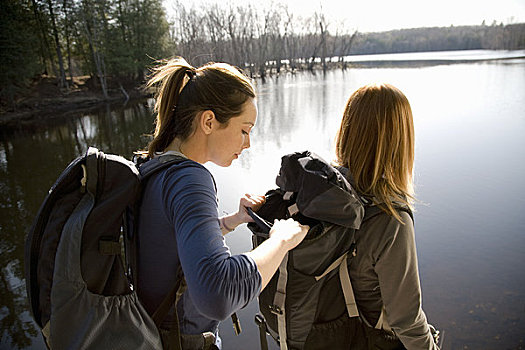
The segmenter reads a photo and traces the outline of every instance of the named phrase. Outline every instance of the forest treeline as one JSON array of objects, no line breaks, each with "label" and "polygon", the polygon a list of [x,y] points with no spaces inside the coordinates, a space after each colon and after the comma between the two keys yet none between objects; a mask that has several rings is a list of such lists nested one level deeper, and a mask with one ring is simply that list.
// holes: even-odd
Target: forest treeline
[{"label": "forest treeline", "polygon": [[245,70],[249,75],[261,77],[284,69],[291,70],[327,68],[330,63],[346,68],[343,57],[347,55],[423,51],[473,49],[525,49],[525,24],[499,24],[495,22],[489,25],[430,28],[404,29],[378,33],[361,33],[350,23],[329,21],[321,10],[313,10],[311,16],[298,17],[284,5],[279,4],[261,8],[250,5],[223,5],[219,3],[198,7],[181,2],[171,2],[174,15],[168,18],[161,0],[1,0],[0,5],[0,65],[0,100],[3,106],[13,104],[17,95],[33,82],[44,76],[53,78],[62,91],[70,89],[76,76],[89,76],[90,87],[107,99],[113,90],[126,94],[126,89],[142,84],[150,66],[158,59],[181,55],[196,66],[212,60],[228,62]]}]

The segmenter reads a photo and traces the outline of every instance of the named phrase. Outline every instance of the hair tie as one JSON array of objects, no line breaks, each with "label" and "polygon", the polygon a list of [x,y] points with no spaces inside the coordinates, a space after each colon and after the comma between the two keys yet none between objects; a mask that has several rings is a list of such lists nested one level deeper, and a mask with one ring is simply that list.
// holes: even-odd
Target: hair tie
[{"label": "hair tie", "polygon": [[192,78],[196,76],[196,72],[192,69],[190,70],[186,70],[183,79],[182,85],[179,91],[179,94],[183,92],[181,91],[194,79]]},{"label": "hair tie", "polygon": [[191,80],[192,79],[196,76],[196,71],[193,69],[189,70],[187,70],[186,73],[187,77]]}]

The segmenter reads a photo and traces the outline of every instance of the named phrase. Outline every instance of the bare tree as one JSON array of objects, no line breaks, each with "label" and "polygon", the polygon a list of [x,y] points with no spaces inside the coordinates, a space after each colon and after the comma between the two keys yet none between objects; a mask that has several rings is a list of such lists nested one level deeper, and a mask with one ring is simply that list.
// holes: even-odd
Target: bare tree
[{"label": "bare tree", "polygon": [[202,62],[210,60],[209,59],[210,52],[206,52],[206,35],[204,26],[202,24],[204,21],[204,15],[197,10],[194,5],[190,8],[186,8],[184,4],[178,1],[175,5],[177,9],[177,15],[175,20],[176,32],[178,39],[178,44],[179,54],[185,57],[193,64],[197,65]]},{"label": "bare tree", "polygon": [[256,63],[259,73],[259,75],[263,80],[266,76],[266,66],[268,59],[269,28],[270,22],[269,13],[266,11],[257,14],[255,23],[256,21],[255,29],[256,27],[257,45],[257,56]]},{"label": "bare tree", "polygon": [[319,29],[318,34],[319,32],[319,45],[320,57],[322,65],[323,71],[327,71],[327,65],[326,61],[327,57],[327,42],[329,33],[328,28],[329,24],[324,14],[322,8],[322,4],[319,12],[315,12],[314,17]]},{"label": "bare tree", "polygon": [[302,36],[301,39],[302,54],[301,55],[307,65],[308,70],[313,71],[314,69],[315,62],[319,54],[322,44],[321,37],[319,34],[319,28],[316,16],[311,17],[304,20],[304,24],[305,32]]},{"label": "bare tree", "polygon": [[204,23],[207,31],[207,35],[210,41],[210,53],[213,60],[222,61],[226,60],[226,44],[225,39],[226,35],[224,26],[225,20],[226,15],[224,10],[218,4],[214,4],[205,10],[204,19]]},{"label": "bare tree", "polygon": [[295,62],[297,57],[297,36],[295,32],[295,20],[293,14],[289,11],[288,7],[285,7],[285,16],[283,21],[284,35],[284,50],[288,59],[290,69],[293,73],[297,67]]},{"label": "bare tree", "polygon": [[341,52],[339,56],[339,62],[342,62],[343,64],[342,68],[345,69],[347,68],[347,63],[344,59],[344,57],[350,55],[350,50],[351,52],[352,45],[358,33],[358,30],[356,30],[350,35],[351,34],[346,34],[341,37]]},{"label": "bare tree", "polygon": [[238,7],[239,15],[239,22],[241,26],[239,33],[240,33],[240,40],[242,67],[248,68],[252,77],[255,75],[254,65],[253,62],[255,61],[254,52],[255,51],[254,46],[256,28],[255,25],[256,16],[255,9],[250,5]]}]

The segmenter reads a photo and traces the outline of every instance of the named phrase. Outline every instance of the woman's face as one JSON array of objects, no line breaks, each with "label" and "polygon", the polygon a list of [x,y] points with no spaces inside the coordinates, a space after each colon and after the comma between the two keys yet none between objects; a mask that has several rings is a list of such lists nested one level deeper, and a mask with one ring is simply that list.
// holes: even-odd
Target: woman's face
[{"label": "woman's face", "polygon": [[209,160],[220,166],[226,167],[230,165],[234,159],[238,158],[243,150],[250,147],[250,133],[256,122],[257,112],[256,100],[250,97],[244,104],[242,113],[238,116],[230,119],[226,127],[222,125],[215,119],[216,127],[209,136],[208,141]]}]

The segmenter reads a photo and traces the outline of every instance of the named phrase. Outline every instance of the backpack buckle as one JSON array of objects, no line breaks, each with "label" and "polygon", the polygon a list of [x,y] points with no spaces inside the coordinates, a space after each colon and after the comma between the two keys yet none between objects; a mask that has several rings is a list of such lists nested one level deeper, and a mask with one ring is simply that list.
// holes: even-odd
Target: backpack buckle
[{"label": "backpack buckle", "polygon": [[269,305],[269,308],[272,313],[278,315],[283,315],[283,311],[279,306],[275,305]]},{"label": "backpack buckle", "polygon": [[87,169],[85,164],[81,164],[82,172],[83,172],[83,176],[80,182],[81,184],[81,193],[85,193],[86,192],[87,176]]}]

